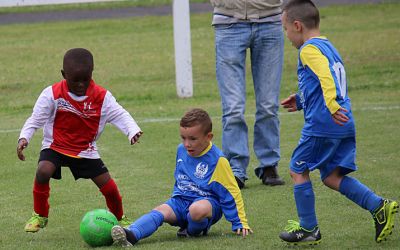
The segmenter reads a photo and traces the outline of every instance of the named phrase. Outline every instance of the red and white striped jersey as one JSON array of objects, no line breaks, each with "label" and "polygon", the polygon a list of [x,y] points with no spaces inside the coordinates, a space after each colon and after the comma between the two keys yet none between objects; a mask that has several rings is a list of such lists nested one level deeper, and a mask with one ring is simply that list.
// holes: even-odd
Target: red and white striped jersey
[{"label": "red and white striped jersey", "polygon": [[130,114],[119,104],[109,91],[98,85],[92,79],[86,92],[86,96],[77,96],[70,92],[69,93],[66,79],[44,89],[37,100],[33,109],[32,115],[26,121],[21,131],[19,138],[24,138],[29,142],[36,130],[43,127],[43,134],[42,149],[50,148],[60,153],[74,157],[96,159],[100,158],[97,148],[96,143],[105,127],[106,123],[111,123],[124,133],[128,137],[129,141],[141,130]]}]

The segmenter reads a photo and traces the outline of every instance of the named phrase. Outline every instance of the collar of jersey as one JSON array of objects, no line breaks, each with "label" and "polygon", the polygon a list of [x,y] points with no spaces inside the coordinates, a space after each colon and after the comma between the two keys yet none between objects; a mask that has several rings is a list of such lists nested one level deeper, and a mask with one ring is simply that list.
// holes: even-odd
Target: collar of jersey
[{"label": "collar of jersey", "polygon": [[316,37],[311,37],[310,40],[315,38],[320,39],[327,40],[327,37],[325,36],[314,36]]},{"label": "collar of jersey", "polygon": [[86,96],[78,96],[71,92],[68,92],[68,94],[74,101],[81,102],[85,100],[88,96],[84,95]]},{"label": "collar of jersey", "polygon": [[212,147],[212,143],[211,141],[206,149],[205,149],[197,156],[195,157],[200,157],[207,153],[211,148]]}]

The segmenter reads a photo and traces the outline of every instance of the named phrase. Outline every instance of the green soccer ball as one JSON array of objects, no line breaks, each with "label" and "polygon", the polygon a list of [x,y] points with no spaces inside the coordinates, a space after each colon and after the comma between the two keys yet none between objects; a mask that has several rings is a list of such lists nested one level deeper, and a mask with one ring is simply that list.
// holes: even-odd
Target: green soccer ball
[{"label": "green soccer ball", "polygon": [[110,212],[104,209],[96,209],[86,213],[82,219],[80,225],[80,234],[85,242],[92,247],[105,246],[111,245],[113,242],[111,235],[111,230],[113,226],[118,224],[117,218]]}]

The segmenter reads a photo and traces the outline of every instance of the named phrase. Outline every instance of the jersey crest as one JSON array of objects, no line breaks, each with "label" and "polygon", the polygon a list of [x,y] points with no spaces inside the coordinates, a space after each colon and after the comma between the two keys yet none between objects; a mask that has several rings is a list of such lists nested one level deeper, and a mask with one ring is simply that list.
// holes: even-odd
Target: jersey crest
[{"label": "jersey crest", "polygon": [[196,167],[196,172],[195,170],[194,176],[200,179],[204,179],[205,176],[208,171],[208,164],[203,162],[199,162]]}]

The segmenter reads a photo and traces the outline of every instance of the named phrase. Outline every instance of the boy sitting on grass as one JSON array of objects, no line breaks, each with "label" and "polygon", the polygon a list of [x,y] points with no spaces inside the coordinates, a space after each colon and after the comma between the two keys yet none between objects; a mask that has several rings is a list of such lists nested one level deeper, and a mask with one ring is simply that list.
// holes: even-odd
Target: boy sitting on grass
[{"label": "boy sitting on grass", "polygon": [[212,225],[221,219],[222,213],[232,224],[232,229],[236,234],[246,236],[252,232],[247,222],[241,193],[227,159],[223,155],[221,151],[211,141],[213,137],[211,120],[207,112],[201,109],[192,109],[183,116],[180,122],[180,134],[182,142],[177,149],[175,175],[175,184],[171,198],[137,220],[128,227],[114,226],[111,233],[115,244],[125,247],[132,246],[140,240],[151,235],[165,222],[171,225],[181,227],[176,234],[180,237],[197,236],[201,234],[206,235]]}]

